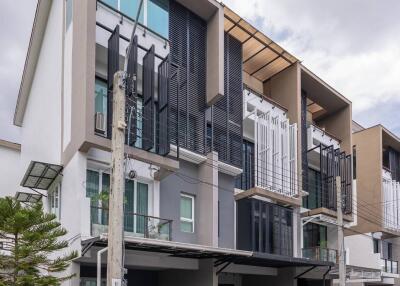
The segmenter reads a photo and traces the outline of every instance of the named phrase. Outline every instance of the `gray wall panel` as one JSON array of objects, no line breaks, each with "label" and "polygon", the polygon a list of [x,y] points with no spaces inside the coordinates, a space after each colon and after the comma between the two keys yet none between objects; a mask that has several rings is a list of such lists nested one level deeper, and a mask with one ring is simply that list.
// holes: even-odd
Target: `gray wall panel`
[{"label": "gray wall panel", "polygon": [[[160,182],[160,217],[173,220],[172,227],[172,237],[173,241],[192,243],[197,243],[197,235],[198,217],[197,213],[200,211],[198,207],[196,197],[195,200],[195,224],[194,233],[188,233],[180,231],[180,194],[184,193],[196,196],[198,191],[198,185],[195,180],[183,177],[183,175],[172,174]],[[196,165],[180,160],[180,168],[179,172],[183,174],[194,178],[198,178],[198,168]]]},{"label": "gray wall panel", "polygon": [[218,174],[219,187],[219,247],[230,248],[234,248],[234,222],[235,224],[234,215],[235,215],[234,208],[234,194],[235,178],[231,176],[221,173]]}]

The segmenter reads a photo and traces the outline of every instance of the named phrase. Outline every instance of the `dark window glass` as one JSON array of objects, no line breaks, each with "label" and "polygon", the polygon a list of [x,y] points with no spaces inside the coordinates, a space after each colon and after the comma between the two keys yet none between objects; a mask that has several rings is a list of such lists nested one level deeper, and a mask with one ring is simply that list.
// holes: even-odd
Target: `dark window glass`
[{"label": "dark window glass", "polygon": [[377,239],[373,239],[373,249],[374,253],[380,253],[379,242],[379,240]]},{"label": "dark window glass", "polygon": [[353,179],[356,179],[356,167],[357,163],[356,158],[357,158],[356,153],[356,147],[354,144],[353,149]]}]

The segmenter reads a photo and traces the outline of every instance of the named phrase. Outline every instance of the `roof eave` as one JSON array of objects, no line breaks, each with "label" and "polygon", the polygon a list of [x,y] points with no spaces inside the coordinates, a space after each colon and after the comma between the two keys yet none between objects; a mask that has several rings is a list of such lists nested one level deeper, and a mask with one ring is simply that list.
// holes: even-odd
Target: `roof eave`
[{"label": "roof eave", "polygon": [[51,0],[38,0],[28,48],[26,57],[17,101],[13,121],[14,125],[18,126],[22,126],[26,107],[28,100],[29,94],[33,79],[44,35],[51,6]]}]

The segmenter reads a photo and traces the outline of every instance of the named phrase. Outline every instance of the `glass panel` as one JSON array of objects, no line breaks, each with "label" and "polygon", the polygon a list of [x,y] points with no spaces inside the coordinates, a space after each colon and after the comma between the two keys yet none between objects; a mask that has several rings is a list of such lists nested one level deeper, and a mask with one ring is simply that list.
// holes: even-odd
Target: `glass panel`
[{"label": "glass panel", "polygon": [[142,148],[142,137],[143,119],[142,121],[143,107],[142,100],[139,96],[137,99],[137,132],[137,138],[135,143],[135,147],[140,148]]},{"label": "glass panel", "polygon": [[118,9],[118,0],[106,0],[102,1],[104,2],[110,6],[116,9]]},{"label": "glass panel", "polygon": [[97,200],[95,200],[95,196],[97,196],[99,191],[99,173],[95,171],[87,170],[86,183],[86,197],[87,197],[91,198],[91,222],[95,224],[99,223],[98,222],[98,209],[94,207],[97,207]]},{"label": "glass panel", "polygon": [[[125,14],[132,18],[132,19],[136,19],[137,13],[138,8],[140,3],[140,0],[120,0],[120,11]],[[139,16],[139,23],[143,23],[144,21],[144,11],[143,13],[144,6],[144,2],[142,5],[141,12]]]},{"label": "glass panel", "polygon": [[65,31],[67,31],[70,26],[71,22],[72,22],[73,8],[73,0],[67,0],[66,3],[66,26]]},{"label": "glass panel", "polygon": [[194,218],[192,216],[192,198],[183,196],[181,198],[180,211],[181,209],[181,217],[183,218],[190,219]]},{"label": "glass panel", "polygon": [[[139,183],[138,181],[137,186],[137,213],[143,215],[148,215],[148,186],[147,184]],[[145,229],[147,226],[147,217],[141,216],[139,216],[141,215],[137,216],[137,232],[140,233],[144,233]]]},{"label": "glass panel", "polygon": [[133,232],[134,230],[134,181],[128,180],[126,180],[125,183],[125,217],[124,221],[125,231],[129,232]]},{"label": "glass panel", "polygon": [[168,9],[169,11],[168,3],[170,3],[166,0],[149,0],[148,3],[147,24],[148,28],[149,28],[162,35],[163,37],[168,38],[169,23],[168,14]]},{"label": "glass panel", "polygon": [[110,175],[106,173],[103,173],[102,176],[102,191],[101,198],[102,212],[101,216],[102,224],[104,225],[108,225],[108,206],[109,208],[108,202],[110,186]]},{"label": "glass panel", "polygon": [[107,85],[105,81],[96,78],[95,83],[95,113],[99,112],[104,114],[104,118],[106,118],[107,110]]},{"label": "glass panel", "polygon": [[193,226],[192,222],[189,222],[181,221],[181,231],[186,232],[193,232]]}]

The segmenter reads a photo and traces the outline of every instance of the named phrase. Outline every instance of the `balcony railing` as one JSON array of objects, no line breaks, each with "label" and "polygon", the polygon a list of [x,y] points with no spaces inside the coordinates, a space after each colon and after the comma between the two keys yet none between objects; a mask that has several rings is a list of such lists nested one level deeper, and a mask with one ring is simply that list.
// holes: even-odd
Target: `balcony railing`
[{"label": "balcony railing", "polygon": [[400,191],[400,182],[393,180],[390,171],[383,169],[382,172],[382,179],[383,201],[383,224],[385,228],[395,231],[400,231],[400,199],[398,198],[398,194]]},{"label": "balcony railing", "polygon": [[[148,238],[171,241],[172,233],[172,220],[129,212],[125,212],[124,217],[124,230],[125,236],[140,237]],[[108,232],[108,209],[94,206],[91,206],[91,236],[98,236],[101,234]]]},{"label": "balcony railing", "polygon": [[398,274],[398,261],[394,261],[385,259],[381,259],[381,271],[383,272],[395,274]]},{"label": "balcony railing", "polygon": [[254,186],[271,191],[289,197],[297,196],[299,192],[299,188],[297,180],[297,124],[290,124],[286,111],[269,100],[267,101],[265,96],[247,88],[244,91],[245,102],[244,105],[245,110],[244,115],[244,119],[250,124],[254,124],[254,151],[251,157],[253,161],[251,170],[254,170]]},{"label": "balcony railing", "polygon": [[309,248],[303,248],[302,250],[302,254],[303,258],[306,258],[319,261],[329,262],[338,263],[338,252],[337,250],[319,247],[313,247]]},{"label": "balcony railing", "polygon": [[[317,126],[313,124],[308,125],[307,134],[308,149],[314,148],[314,147],[319,145],[320,144],[327,146],[333,145],[335,149],[340,147],[340,140],[334,137],[335,136]],[[317,148],[316,151],[318,151]]]}]

